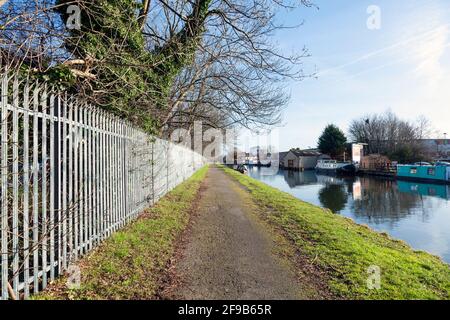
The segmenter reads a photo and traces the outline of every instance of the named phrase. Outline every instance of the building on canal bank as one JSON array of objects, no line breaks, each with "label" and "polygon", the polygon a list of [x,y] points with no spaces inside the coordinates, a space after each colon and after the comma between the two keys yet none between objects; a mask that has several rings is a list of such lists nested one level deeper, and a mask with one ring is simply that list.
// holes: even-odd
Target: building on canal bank
[{"label": "building on canal bank", "polygon": [[384,169],[390,166],[391,160],[386,156],[378,154],[369,154],[371,155],[363,156],[361,159],[360,169],[365,170],[377,170]]},{"label": "building on canal bank", "polygon": [[289,152],[289,151],[285,152],[279,152],[279,161],[280,167],[283,167],[284,159]]},{"label": "building on canal bank", "polygon": [[301,170],[299,171],[308,170],[313,170],[316,166],[319,159],[329,159],[330,156],[324,155],[315,149],[310,149],[306,150],[290,150],[283,158],[283,160],[280,159],[280,166],[285,169],[292,170]]}]

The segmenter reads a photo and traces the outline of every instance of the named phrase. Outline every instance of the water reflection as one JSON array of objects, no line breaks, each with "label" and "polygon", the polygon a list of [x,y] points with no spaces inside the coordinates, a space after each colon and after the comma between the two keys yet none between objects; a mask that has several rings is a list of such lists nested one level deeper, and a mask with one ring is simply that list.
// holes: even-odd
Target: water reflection
[{"label": "water reflection", "polygon": [[416,195],[399,191],[399,190],[395,181],[376,178],[360,178],[361,186],[361,199],[353,201],[352,206],[355,216],[365,218],[371,222],[376,224],[387,223],[394,223],[403,218],[411,214],[415,214],[416,212],[415,208],[417,208],[421,199]]},{"label": "water reflection", "polygon": [[398,186],[399,191],[406,193],[411,193],[416,195],[425,196],[433,196],[448,200],[450,199],[450,186],[444,185],[431,184],[399,181]]},{"label": "water reflection", "polygon": [[314,171],[307,171],[303,172],[284,170],[286,171],[282,171],[285,180],[289,187],[294,188],[295,186],[302,185],[314,184],[318,182],[318,179]]},{"label": "water reflection", "polygon": [[323,207],[327,208],[334,212],[339,212],[344,209],[347,203],[347,194],[345,189],[343,185],[332,184],[328,184],[323,187],[319,192],[318,196],[319,200]]},{"label": "water reflection", "polygon": [[439,255],[450,263],[450,186],[402,181],[395,181],[387,179],[370,177],[354,177],[346,178],[318,175],[313,171],[297,172],[280,170],[277,175],[267,176],[261,175],[256,167],[249,170],[249,175],[279,189],[292,194],[300,199],[329,209],[336,213],[349,217],[359,223],[366,224],[377,230],[390,233],[393,237],[405,240],[415,248],[425,250]]}]

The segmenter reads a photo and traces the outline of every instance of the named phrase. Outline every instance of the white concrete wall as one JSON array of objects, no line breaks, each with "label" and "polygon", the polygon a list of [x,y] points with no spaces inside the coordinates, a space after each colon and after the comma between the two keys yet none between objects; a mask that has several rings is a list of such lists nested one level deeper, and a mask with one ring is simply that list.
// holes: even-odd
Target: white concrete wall
[{"label": "white concrete wall", "polygon": [[305,170],[314,169],[316,166],[318,161],[318,157],[314,156],[310,156],[306,157],[301,157],[300,160],[300,168]]},{"label": "white concrete wall", "polygon": [[304,170],[314,169],[317,164],[319,157],[315,156],[301,156],[299,157],[294,154],[295,153],[289,152],[285,157],[283,161],[283,165],[285,168],[289,168],[289,160],[293,160],[293,164],[292,168],[295,169],[306,169]]}]

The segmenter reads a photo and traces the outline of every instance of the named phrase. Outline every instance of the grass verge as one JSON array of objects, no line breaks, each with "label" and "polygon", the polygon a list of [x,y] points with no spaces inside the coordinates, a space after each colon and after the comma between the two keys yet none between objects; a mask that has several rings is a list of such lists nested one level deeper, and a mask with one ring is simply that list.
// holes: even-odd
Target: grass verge
[{"label": "grass verge", "polygon": [[[332,293],[344,299],[450,299],[450,267],[439,258],[425,252],[414,250],[402,241],[392,239],[384,233],[376,232],[366,226],[356,224],[350,219],[335,214],[330,211],[302,201],[288,194],[226,167],[221,167],[225,172],[236,180],[248,190],[255,203],[261,208],[262,218],[283,235],[309,263],[315,264],[326,273],[327,284]],[[367,283],[374,279],[373,274],[368,272],[371,266],[377,266],[381,272],[380,277],[381,289],[370,289]]]},{"label": "grass verge", "polygon": [[109,238],[97,249],[79,261],[82,277],[80,289],[72,290],[67,289],[66,279],[62,277],[34,299],[153,299],[160,285],[167,265],[174,252],[177,238],[188,224],[193,206],[208,168],[204,167],[198,171],[189,179],[177,187],[165,196],[154,206],[148,209],[135,221]]}]

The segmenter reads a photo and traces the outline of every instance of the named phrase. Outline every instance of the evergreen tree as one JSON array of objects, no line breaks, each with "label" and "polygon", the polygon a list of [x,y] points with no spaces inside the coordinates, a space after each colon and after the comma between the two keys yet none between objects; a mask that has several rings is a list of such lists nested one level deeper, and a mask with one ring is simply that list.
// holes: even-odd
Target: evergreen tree
[{"label": "evergreen tree", "polygon": [[318,141],[318,147],[321,152],[329,155],[332,157],[341,156],[344,152],[346,147],[347,139],[344,133],[336,126],[330,123],[324,130]]}]

